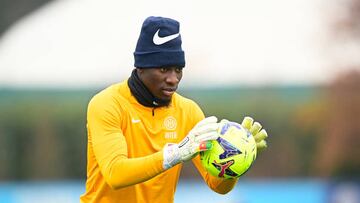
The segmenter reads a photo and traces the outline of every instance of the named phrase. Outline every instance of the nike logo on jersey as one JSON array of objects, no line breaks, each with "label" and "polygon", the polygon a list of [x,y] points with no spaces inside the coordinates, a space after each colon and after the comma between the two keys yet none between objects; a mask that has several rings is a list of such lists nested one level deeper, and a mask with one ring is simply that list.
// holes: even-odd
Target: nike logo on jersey
[{"label": "nike logo on jersey", "polygon": [[181,34],[179,33],[178,33],[170,35],[164,37],[160,37],[159,34],[160,29],[158,29],[154,35],[153,38],[153,43],[156,45],[161,45],[176,38]]},{"label": "nike logo on jersey", "polygon": [[132,123],[138,123],[142,121],[139,119],[132,119],[132,121],[131,119]]}]

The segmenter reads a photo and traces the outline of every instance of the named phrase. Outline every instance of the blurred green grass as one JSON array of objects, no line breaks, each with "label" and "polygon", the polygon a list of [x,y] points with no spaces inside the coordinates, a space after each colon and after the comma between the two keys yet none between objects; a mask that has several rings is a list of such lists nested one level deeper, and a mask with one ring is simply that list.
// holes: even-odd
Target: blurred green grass
[{"label": "blurred green grass", "polygon": [[[0,93],[0,166],[0,179],[40,179],[85,178],[86,164],[86,108],[91,97],[97,93],[99,89],[1,89]],[[245,87],[241,88],[237,87],[180,89],[179,93],[196,101],[202,108],[206,115],[215,115],[220,119],[224,118],[234,121],[241,122],[243,117],[248,115],[253,117],[265,126],[270,136],[269,141],[270,150],[263,156],[259,158],[263,160],[250,172],[250,176],[261,176],[272,175],[276,176],[299,175],[309,175],[311,169],[307,168],[311,163],[311,144],[314,138],[301,136],[301,132],[294,125],[294,116],[300,107],[314,100],[318,100],[322,92],[321,88],[293,86],[294,87],[263,87],[255,88]],[[302,160],[288,167],[287,161],[295,158]],[[265,166],[270,163],[275,166],[274,172],[269,172]],[[287,154],[279,155],[282,150],[288,150]]]}]

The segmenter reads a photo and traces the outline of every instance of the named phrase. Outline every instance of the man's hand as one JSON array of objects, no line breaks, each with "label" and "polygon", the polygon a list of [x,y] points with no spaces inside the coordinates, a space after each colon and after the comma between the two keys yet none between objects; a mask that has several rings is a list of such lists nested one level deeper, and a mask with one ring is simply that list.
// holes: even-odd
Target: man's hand
[{"label": "man's hand", "polygon": [[264,129],[261,130],[262,126],[260,123],[256,122],[254,122],[254,119],[250,117],[245,117],[243,120],[241,125],[245,128],[248,129],[253,136],[256,142],[257,146],[257,151],[258,153],[262,151],[267,148],[267,144],[265,140],[268,136],[266,130]]},{"label": "man's hand", "polygon": [[195,126],[181,142],[177,144],[171,143],[166,144],[163,150],[164,157],[163,166],[164,169],[168,169],[172,167],[181,162],[187,161],[191,159],[196,156],[198,152],[207,150],[212,147],[211,140],[216,140],[218,137],[218,131],[219,125],[215,116],[211,116],[204,119],[197,124]]}]

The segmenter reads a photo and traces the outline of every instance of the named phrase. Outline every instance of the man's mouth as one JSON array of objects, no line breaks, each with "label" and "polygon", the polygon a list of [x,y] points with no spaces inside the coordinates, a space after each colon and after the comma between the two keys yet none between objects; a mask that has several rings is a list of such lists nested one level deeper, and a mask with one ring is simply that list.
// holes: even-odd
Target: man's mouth
[{"label": "man's mouth", "polygon": [[176,88],[164,88],[163,90],[162,88],[162,92],[164,95],[170,97],[168,96],[172,96],[172,95],[176,90]]}]

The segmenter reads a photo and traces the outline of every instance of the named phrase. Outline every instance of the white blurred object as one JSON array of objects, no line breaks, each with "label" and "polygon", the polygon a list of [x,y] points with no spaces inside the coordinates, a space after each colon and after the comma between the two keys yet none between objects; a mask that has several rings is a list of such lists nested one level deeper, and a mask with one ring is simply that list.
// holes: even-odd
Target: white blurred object
[{"label": "white blurred object", "polygon": [[[113,0],[108,1],[82,0],[63,0],[50,3],[15,24],[0,40],[0,85],[21,86],[35,85],[58,86],[72,86],[105,85],[119,81],[128,77],[133,67],[133,53],[143,20],[149,15],[159,15],[176,19],[181,23],[181,32],[187,62],[183,85],[195,85],[244,84],[252,85],[277,84],[306,84],[321,83],[327,80],[332,73],[323,67],[324,60],[319,53],[323,27],[324,25],[319,16],[320,11],[319,0],[304,0],[288,1],[284,0],[266,1],[229,0],[225,2],[200,0],[195,2],[188,0],[173,3],[163,0],[152,1],[140,0],[125,2]],[[204,80],[204,72],[206,72],[206,80]]]}]

